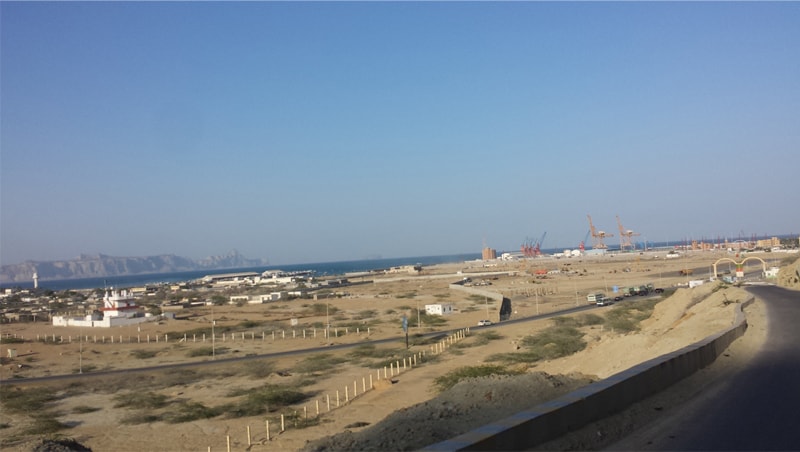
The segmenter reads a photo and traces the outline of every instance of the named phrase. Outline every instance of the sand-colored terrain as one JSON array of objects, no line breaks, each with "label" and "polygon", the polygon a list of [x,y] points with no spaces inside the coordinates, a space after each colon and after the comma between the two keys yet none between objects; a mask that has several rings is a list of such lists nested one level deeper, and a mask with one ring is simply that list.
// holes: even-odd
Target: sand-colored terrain
[{"label": "sand-colored terrain", "polygon": [[[39,324],[3,325],[2,336],[24,337],[27,342],[16,344],[17,358],[4,360],[0,376],[3,382],[22,377],[69,374],[85,370],[79,382],[60,383],[59,398],[47,407],[59,421],[72,427],[60,432],[95,450],[226,450],[228,440],[232,450],[294,450],[326,446],[335,449],[408,449],[429,444],[556,396],[596,378],[604,378],[647,359],[672,351],[726,328],[733,320],[733,308],[748,296],[743,290],[711,283],[692,289],[680,289],[659,305],[637,333],[622,334],[600,326],[583,327],[586,349],[572,356],[530,365],[523,387],[537,386],[538,390],[518,390],[507,377],[467,385],[462,383],[438,398],[433,383],[436,378],[460,367],[482,365],[492,354],[514,352],[520,340],[553,324],[547,319],[481,329],[474,326],[484,317],[497,321],[498,303],[448,288],[449,284],[467,275],[492,284],[479,287],[511,297],[515,319],[587,304],[585,295],[616,286],[652,284],[665,288],[688,282],[688,277],[677,274],[681,268],[707,269],[722,256],[705,253],[669,260],[650,254],[563,260],[547,259],[487,268],[473,263],[437,266],[416,277],[393,276],[346,288],[346,296],[328,300],[299,300],[260,305],[195,308],[178,313],[178,319],[134,327],[90,331]],[[231,402],[231,393],[267,385],[298,384],[313,397],[280,412],[234,418],[224,415],[188,422],[131,423],[132,409],[118,406],[120,393],[157,393],[173,406],[197,402],[209,408]],[[404,357],[405,341],[400,327],[402,315],[408,316],[411,335],[410,353],[427,353],[415,366],[379,382],[378,373],[387,360],[355,357],[350,350],[262,359],[233,364],[212,362],[210,356],[190,356],[211,344],[196,332],[209,327],[212,317],[226,336],[213,342],[217,359],[328,346],[334,344],[362,344],[374,339],[395,338],[394,342],[376,347]],[[3,450],[30,450],[32,436],[23,433],[33,424],[31,416],[2,410]],[[442,325],[416,324],[416,307],[435,302],[452,303],[456,312]],[[432,345],[413,335],[418,332],[467,330],[472,330],[455,345],[432,357]],[[92,372],[189,362],[210,364],[170,372],[134,373],[92,378]],[[279,415],[315,418],[320,405],[320,420],[305,428],[295,428],[291,420],[280,433]],[[311,309],[315,303],[329,302],[336,312],[327,316]],[[533,273],[540,268],[562,272],[539,279]],[[322,327],[329,320],[337,337],[325,338]],[[340,406],[327,410],[326,396],[334,400],[339,390]],[[498,340],[480,340],[484,331],[496,333]],[[355,390],[357,397],[344,403],[345,391]],[[596,307],[590,312],[601,315],[614,307]],[[371,375],[376,389],[362,393]],[[344,432],[354,432],[316,443],[307,443]],[[319,364],[340,357],[342,361],[328,367]],[[266,439],[265,420],[270,420],[270,440]],[[748,267],[747,272],[759,272],[761,267]],[[563,376],[545,378],[540,372]],[[702,269],[690,278],[704,277]]]}]

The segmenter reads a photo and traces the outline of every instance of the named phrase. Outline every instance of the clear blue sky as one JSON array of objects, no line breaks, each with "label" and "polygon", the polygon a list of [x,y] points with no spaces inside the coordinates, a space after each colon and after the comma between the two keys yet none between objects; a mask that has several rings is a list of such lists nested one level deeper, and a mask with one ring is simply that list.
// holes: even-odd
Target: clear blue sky
[{"label": "clear blue sky", "polygon": [[365,3],[193,3],[1,3],[0,261],[71,259],[81,253],[133,256],[173,254],[196,258],[237,250],[249,257],[267,258],[274,264],[479,252],[484,243],[499,250],[516,250],[525,239],[548,233],[545,247],[575,248],[588,231],[587,213],[599,229],[617,233],[616,217],[651,242],[800,232],[800,3],[498,3]]}]

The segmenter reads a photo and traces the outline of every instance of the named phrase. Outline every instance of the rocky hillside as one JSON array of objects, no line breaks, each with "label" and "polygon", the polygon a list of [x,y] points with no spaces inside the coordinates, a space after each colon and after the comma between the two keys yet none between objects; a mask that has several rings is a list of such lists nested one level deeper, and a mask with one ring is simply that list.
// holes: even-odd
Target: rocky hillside
[{"label": "rocky hillside", "polygon": [[221,256],[213,256],[198,260],[193,260],[183,257],[172,255],[165,255],[142,257],[120,257],[104,255],[81,255],[76,259],[70,260],[41,262],[29,261],[12,265],[3,265],[0,271],[0,282],[7,283],[32,281],[34,272],[38,273],[40,280],[72,279],[157,273],[164,273],[208,269],[238,268],[265,265],[264,261],[260,259],[247,259],[235,250]]}]

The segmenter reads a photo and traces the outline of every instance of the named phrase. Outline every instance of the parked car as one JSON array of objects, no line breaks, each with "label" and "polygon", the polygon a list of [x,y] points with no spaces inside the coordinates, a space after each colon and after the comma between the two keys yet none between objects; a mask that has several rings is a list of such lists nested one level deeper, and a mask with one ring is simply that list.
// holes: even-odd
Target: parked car
[{"label": "parked car", "polygon": [[479,320],[478,322],[478,326],[488,326],[492,325],[492,322],[489,320]]},{"label": "parked car", "polygon": [[621,301],[625,298],[622,296],[616,296],[615,298],[614,296],[614,301]]}]

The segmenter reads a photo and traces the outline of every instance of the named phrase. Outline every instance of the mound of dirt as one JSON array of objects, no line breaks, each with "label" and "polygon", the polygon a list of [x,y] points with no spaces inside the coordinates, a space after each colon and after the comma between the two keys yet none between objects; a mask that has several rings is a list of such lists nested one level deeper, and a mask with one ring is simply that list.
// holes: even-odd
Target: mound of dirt
[{"label": "mound of dirt", "polygon": [[591,383],[592,379],[579,374],[553,376],[543,372],[536,372],[514,376],[497,376],[468,379],[463,381],[431,400],[396,412],[377,424],[359,432],[347,431],[308,443],[302,450],[307,451],[374,450],[414,450],[449,439],[478,427],[514,414],[577,389]]},{"label": "mound of dirt", "polygon": [[796,259],[794,263],[781,267],[778,274],[777,283],[780,286],[792,289],[800,289],[800,259]]}]

